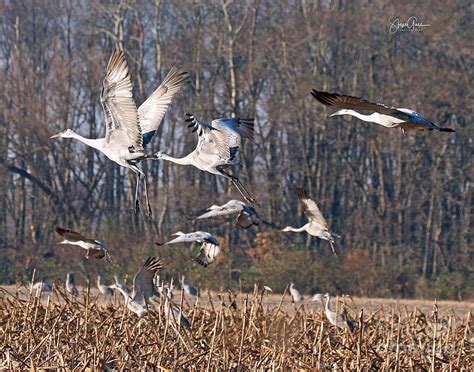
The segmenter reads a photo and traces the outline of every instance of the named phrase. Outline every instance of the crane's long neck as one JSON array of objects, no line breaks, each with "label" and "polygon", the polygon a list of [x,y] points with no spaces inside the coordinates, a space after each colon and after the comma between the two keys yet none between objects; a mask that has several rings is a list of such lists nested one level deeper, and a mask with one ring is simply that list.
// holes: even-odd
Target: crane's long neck
[{"label": "crane's long neck", "polygon": [[299,228],[297,228],[289,226],[286,227],[285,230],[286,231],[301,232],[306,230],[306,226],[308,225],[305,225]]},{"label": "crane's long neck", "polygon": [[335,312],[335,311],[332,307],[330,301],[330,296],[327,296],[326,298],[326,302],[325,306],[326,312]]},{"label": "crane's long neck", "polygon": [[181,158],[176,158],[163,153],[162,153],[160,158],[177,164],[184,165],[192,165],[192,159],[191,154]]},{"label": "crane's long neck", "polygon": [[118,286],[113,287],[118,290],[123,296],[126,302],[127,301],[131,301],[131,299],[128,293],[122,288]]},{"label": "crane's long neck", "polygon": [[105,138],[93,139],[86,138],[74,132],[72,132],[68,137],[76,139],[84,143],[89,146],[99,150],[103,151],[104,139]]}]

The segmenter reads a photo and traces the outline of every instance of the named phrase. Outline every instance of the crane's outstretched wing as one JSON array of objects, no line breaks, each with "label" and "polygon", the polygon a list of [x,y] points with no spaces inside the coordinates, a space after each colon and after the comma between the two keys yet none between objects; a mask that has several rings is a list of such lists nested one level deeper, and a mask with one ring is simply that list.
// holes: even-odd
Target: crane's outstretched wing
[{"label": "crane's outstretched wing", "polygon": [[83,236],[81,233],[71,230],[56,226],[55,231],[64,238],[72,243],[80,241],[93,244],[96,244],[97,242],[96,240]]},{"label": "crane's outstretched wing", "polygon": [[175,95],[180,92],[187,81],[189,77],[188,73],[174,66],[173,66],[161,84],[145,102],[138,108],[139,120],[140,125],[143,135],[143,146],[145,147],[152,139],[160,125]]},{"label": "crane's outstretched wing", "polygon": [[246,138],[252,140],[254,136],[254,118],[247,119],[239,118],[222,118],[220,119],[216,119],[212,121],[211,126],[217,130],[211,131],[210,134],[214,140],[218,149],[220,156],[227,159],[233,159],[236,155],[242,141],[242,138]]},{"label": "crane's outstretched wing", "polygon": [[335,93],[331,93],[319,91],[313,89],[311,93],[314,98],[321,103],[327,106],[331,106],[340,109],[350,109],[358,111],[370,111],[392,116],[396,116],[404,114],[400,112],[395,108],[386,106],[386,105],[378,103],[373,103],[361,98],[345,95],[340,95]]},{"label": "crane's outstretched wing", "polygon": [[126,61],[124,52],[120,50],[115,50],[110,57],[107,67],[107,73],[103,83],[101,95],[101,101],[105,115],[106,125],[106,143],[115,143],[123,145],[133,146],[136,151],[142,148],[142,134],[139,122],[138,112],[132,94],[132,84],[129,69]]},{"label": "crane's outstretched wing", "polygon": [[328,226],[327,222],[318,207],[316,203],[310,198],[306,194],[304,188],[298,188],[298,197],[303,208],[305,214],[309,221],[313,223],[317,226],[323,230],[328,230]]},{"label": "crane's outstretched wing", "polygon": [[219,152],[215,142],[213,138],[210,134],[210,132],[216,130],[212,126],[203,121],[196,118],[193,114],[187,113],[187,119],[185,120],[188,124],[188,128],[193,128],[192,133],[197,131],[198,135],[198,143],[195,150],[197,156],[204,161],[212,163],[219,157]]},{"label": "crane's outstretched wing", "polygon": [[148,257],[143,266],[138,272],[135,276],[133,282],[133,293],[132,297],[134,301],[140,302],[144,300],[147,301],[151,297],[158,296],[158,292],[155,289],[153,280],[155,276],[157,271],[163,267],[162,263],[158,257]]},{"label": "crane's outstretched wing", "polygon": [[195,261],[206,268],[210,263],[214,262],[220,251],[221,250],[219,246],[211,242],[206,241],[200,247],[198,255],[193,258],[194,262]]},{"label": "crane's outstretched wing", "polygon": [[240,212],[244,209],[245,204],[243,202],[236,200],[232,200],[227,203],[223,205],[219,206],[218,205],[214,205],[208,208],[207,212],[204,213],[195,218],[197,219],[202,219],[209,218],[217,216],[222,216],[229,215]]}]

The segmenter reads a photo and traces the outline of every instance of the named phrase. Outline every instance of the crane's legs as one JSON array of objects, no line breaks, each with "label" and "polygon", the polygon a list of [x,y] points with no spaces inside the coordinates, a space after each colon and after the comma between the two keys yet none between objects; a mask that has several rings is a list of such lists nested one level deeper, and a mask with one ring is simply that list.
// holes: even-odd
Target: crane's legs
[{"label": "crane's legs", "polygon": [[248,191],[243,185],[238,178],[224,171],[225,170],[221,167],[216,167],[216,168],[222,175],[231,180],[231,181],[245,200],[250,203],[254,206],[259,206],[260,208],[260,205],[256,200]]},{"label": "crane's legs", "polygon": [[138,213],[139,209],[139,192],[140,182],[144,182],[144,187],[145,201],[147,205],[147,215],[150,216],[152,215],[152,211],[148,196],[146,178],[146,174],[135,165],[131,163],[130,167],[135,173],[137,175],[137,179],[135,191],[134,204],[134,209],[135,213]]}]

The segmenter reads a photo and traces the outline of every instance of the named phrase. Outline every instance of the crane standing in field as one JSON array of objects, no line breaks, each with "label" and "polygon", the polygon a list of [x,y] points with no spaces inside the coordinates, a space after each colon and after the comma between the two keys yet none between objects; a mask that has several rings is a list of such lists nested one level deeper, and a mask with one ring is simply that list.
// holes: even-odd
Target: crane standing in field
[{"label": "crane standing in field", "polygon": [[126,293],[130,293],[130,288],[128,288],[125,284],[121,282],[118,276],[119,275],[114,275],[115,285],[114,283],[114,288],[119,288],[123,289]]},{"label": "crane standing in field", "polygon": [[354,322],[348,318],[345,314],[337,312],[332,306],[330,302],[331,298],[328,292],[325,294],[317,294],[313,296],[312,301],[320,300],[325,306],[325,314],[330,323],[335,326],[342,329],[348,329],[352,333],[355,327]]},{"label": "crane standing in field", "polygon": [[162,152],[157,152],[151,159],[161,159],[182,165],[192,165],[201,170],[230,179],[233,184],[245,199],[253,205],[259,205],[257,201],[251,195],[242,184],[238,178],[226,172],[227,169],[233,166],[241,166],[236,157],[243,138],[253,139],[254,129],[254,119],[228,118],[214,119],[210,125],[198,119],[192,114],[187,114],[188,118],[185,120],[190,123],[187,127],[193,127],[193,132],[198,131],[198,142],[195,150],[186,156],[179,158],[172,157]]},{"label": "crane standing in field", "polygon": [[259,218],[257,213],[254,208],[245,203],[238,200],[231,200],[228,202],[220,206],[218,205],[213,205],[208,208],[206,212],[196,217],[196,219],[203,219],[210,218],[218,216],[226,216],[238,213],[236,224],[240,227],[246,229],[254,225],[259,225]]},{"label": "crane standing in field", "polygon": [[178,232],[171,235],[178,237],[164,243],[155,243],[160,246],[172,244],[181,243],[197,242],[202,244],[197,255],[191,258],[195,261],[205,267],[214,261],[220,252],[219,241],[211,234],[207,232],[199,231],[188,233]]},{"label": "crane standing in field", "polygon": [[300,228],[296,228],[289,226],[285,227],[282,231],[285,232],[289,231],[296,232],[300,232],[305,231],[309,234],[328,241],[335,256],[336,254],[334,247],[334,238],[340,239],[339,235],[331,231],[330,233],[327,222],[323,216],[316,203],[306,195],[304,189],[300,188],[298,191],[298,197],[303,208],[305,214],[309,221],[309,222]]},{"label": "crane standing in field", "polygon": [[181,286],[188,297],[189,296],[190,298],[194,298],[198,296],[198,290],[194,287],[190,285],[191,284],[185,282],[185,275],[182,275],[180,279],[180,282]]},{"label": "crane standing in field", "polygon": [[73,276],[69,273],[67,273],[67,276],[65,286],[66,291],[75,297],[79,296],[79,291],[77,287],[75,285]]},{"label": "crane standing in field", "polygon": [[139,201],[138,197],[140,181],[143,181],[148,214],[151,214],[151,208],[148,198],[145,173],[136,165],[147,157],[144,149],[153,137],[161,123],[166,112],[174,96],[182,89],[189,75],[174,66],[170,71],[161,84],[147,100],[137,109],[132,93],[132,85],[130,71],[123,51],[115,50],[109,59],[106,76],[104,80],[101,95],[101,101],[105,117],[106,131],[106,138],[93,139],[85,138],[70,129],[66,129],[50,138],[74,138],[102,152],[110,159],[120,165],[132,170],[137,176],[134,203],[135,212],[139,210]]},{"label": "crane standing in field", "polygon": [[103,284],[102,282],[102,278],[99,274],[97,282],[97,286],[100,292],[101,293],[106,296],[113,296],[113,291],[111,287]]},{"label": "crane standing in field", "polygon": [[111,262],[111,259],[109,253],[104,244],[100,241],[90,238],[86,237],[80,233],[72,230],[65,229],[60,227],[56,227],[55,230],[58,234],[64,238],[64,240],[56,244],[58,245],[63,244],[71,245],[75,245],[80,247],[86,250],[86,259],[92,258],[99,259],[105,258],[107,262]]},{"label": "crane standing in field", "polygon": [[304,297],[303,296],[295,287],[293,282],[290,282],[289,290],[292,297],[292,301],[296,303],[299,302],[303,301]]},{"label": "crane standing in field", "polygon": [[417,112],[406,108],[401,108],[389,107],[383,104],[370,102],[361,98],[319,91],[312,89],[312,96],[319,102],[325,105],[337,108],[339,110],[329,116],[344,115],[349,115],[354,116],[364,121],[378,124],[390,128],[400,127],[403,132],[411,130],[426,131],[437,130],[443,132],[456,132],[450,128],[440,127]]}]

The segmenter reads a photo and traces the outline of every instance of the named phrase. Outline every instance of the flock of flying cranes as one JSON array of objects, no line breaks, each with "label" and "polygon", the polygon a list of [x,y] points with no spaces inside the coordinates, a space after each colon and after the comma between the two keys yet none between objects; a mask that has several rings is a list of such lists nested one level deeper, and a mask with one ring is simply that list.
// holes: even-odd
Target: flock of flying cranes
[{"label": "flock of flying cranes", "polygon": [[[105,117],[106,133],[104,138],[94,139],[85,138],[70,129],[66,129],[50,138],[74,138],[100,151],[116,163],[133,171],[137,176],[134,198],[134,209],[137,213],[140,207],[139,196],[142,183],[147,214],[151,216],[152,210],[148,197],[146,175],[139,167],[140,162],[148,160],[164,160],[183,165],[191,165],[201,170],[229,179],[246,201],[232,200],[223,205],[213,205],[194,219],[202,219],[237,214],[236,225],[246,229],[259,224],[259,216],[255,209],[260,205],[238,178],[228,172],[230,168],[242,166],[237,159],[238,152],[244,139],[252,140],[254,136],[254,119],[234,118],[217,118],[209,124],[192,114],[186,114],[188,126],[199,135],[195,150],[183,157],[172,157],[160,151],[150,155],[144,151],[158,130],[175,95],[179,93],[189,79],[189,74],[174,66],[157,89],[137,108],[133,97],[130,71],[123,51],[115,50],[110,57],[101,93],[101,101]],[[313,90],[311,94],[319,103],[338,109],[332,115],[351,115],[368,122],[376,123],[389,128],[400,128],[404,132],[408,130],[454,132],[451,128],[440,127],[420,114],[410,109],[390,107],[355,97]],[[152,312],[148,304],[154,301],[160,294],[155,288],[154,278],[162,265],[157,257],[150,257],[134,277],[133,292],[123,287],[117,279],[115,285],[103,289],[105,294],[111,287],[121,292],[130,310],[140,316]],[[316,203],[300,188],[297,196],[309,222],[299,228],[288,226],[281,231],[306,232],[311,235],[328,241],[335,256],[334,239],[340,239],[339,235],[329,230],[328,224]],[[191,257],[205,267],[214,262],[220,252],[219,241],[211,234],[202,230],[189,233],[177,232],[174,238],[158,245],[195,242],[202,243],[197,253]],[[103,243],[72,230],[56,227],[56,232],[64,238],[59,244],[76,245],[86,250],[86,258],[111,260],[109,252]],[[330,305],[330,296],[326,295],[316,295],[315,300],[326,300],[325,309],[331,323],[341,327],[341,321]],[[175,307],[167,302],[165,309],[181,319],[181,324],[189,327],[189,323]],[[68,275],[67,283],[71,288],[71,281]],[[350,327],[345,319],[343,327]],[[99,276],[98,288],[102,287]],[[291,284],[290,292],[296,289]]]}]

